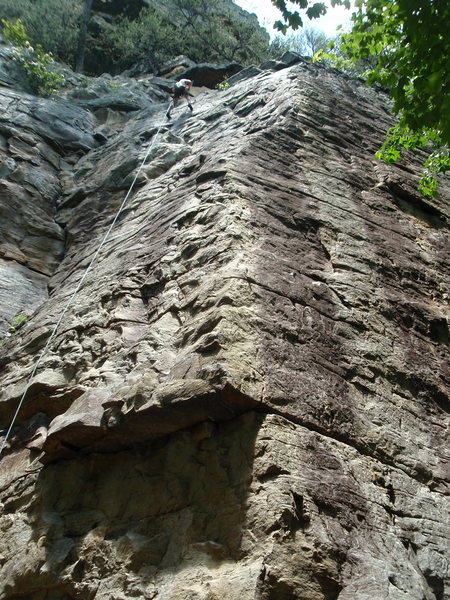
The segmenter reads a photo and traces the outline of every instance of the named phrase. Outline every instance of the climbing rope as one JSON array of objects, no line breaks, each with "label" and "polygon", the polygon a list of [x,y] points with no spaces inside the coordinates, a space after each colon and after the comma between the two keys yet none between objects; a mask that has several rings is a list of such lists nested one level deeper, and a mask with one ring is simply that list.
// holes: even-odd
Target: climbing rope
[{"label": "climbing rope", "polygon": [[99,253],[106,242],[130,195],[133,189],[139,175],[152,149],[161,129],[166,123],[160,123],[155,135],[136,173],[128,191],[123,200],[114,218],[76,288],[66,304],[55,326],[28,379],[25,388],[6,434],[2,443],[0,450],[0,457],[4,449],[10,436],[16,420],[24,401],[32,380],[50,345],[55,336],[59,326],[63,319],[65,314],[71,305],[96,260]]}]

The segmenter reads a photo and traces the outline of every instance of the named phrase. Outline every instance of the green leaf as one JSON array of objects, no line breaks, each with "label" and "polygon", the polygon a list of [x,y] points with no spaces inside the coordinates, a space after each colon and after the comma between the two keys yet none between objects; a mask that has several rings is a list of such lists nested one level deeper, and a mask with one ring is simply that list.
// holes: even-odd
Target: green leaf
[{"label": "green leaf", "polygon": [[298,28],[303,26],[303,22],[298,12],[293,12],[295,13],[292,13],[288,16],[289,24],[294,30],[298,29]]},{"label": "green leaf", "polygon": [[424,173],[421,178],[419,184],[418,189],[420,193],[427,197],[436,197],[437,193],[438,186],[437,181],[431,174]]},{"label": "green leaf", "polygon": [[274,23],[274,28],[284,34],[286,34],[288,26],[280,21],[281,20],[279,20]]},{"label": "green leaf", "polygon": [[326,6],[322,3],[315,3],[314,5],[308,8],[306,12],[307,16],[311,19],[318,18],[321,16],[326,14],[327,10],[326,11]]}]

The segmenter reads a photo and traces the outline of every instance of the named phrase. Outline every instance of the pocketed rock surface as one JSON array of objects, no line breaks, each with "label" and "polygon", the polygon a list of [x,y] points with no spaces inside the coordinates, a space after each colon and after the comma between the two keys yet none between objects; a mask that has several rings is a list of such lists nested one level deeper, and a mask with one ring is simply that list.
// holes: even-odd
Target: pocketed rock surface
[{"label": "pocketed rock surface", "polygon": [[[239,73],[227,91],[209,91],[198,96],[192,116],[181,104],[168,125],[157,93],[150,105],[125,113],[107,102],[99,108],[36,98],[11,87],[0,88],[1,330],[19,313],[30,315],[26,324],[2,341],[0,423],[4,434],[27,386],[26,396],[0,462],[0,597],[33,600],[194,600],[449,600],[448,412],[449,408],[449,183],[443,179],[437,199],[423,199],[416,191],[422,156],[405,155],[401,163],[390,168],[373,158],[393,120],[386,96],[356,81],[294,57]],[[61,321],[43,356],[42,351],[60,317]],[[118,214],[132,182],[135,187]],[[38,371],[28,380],[39,357]]]}]

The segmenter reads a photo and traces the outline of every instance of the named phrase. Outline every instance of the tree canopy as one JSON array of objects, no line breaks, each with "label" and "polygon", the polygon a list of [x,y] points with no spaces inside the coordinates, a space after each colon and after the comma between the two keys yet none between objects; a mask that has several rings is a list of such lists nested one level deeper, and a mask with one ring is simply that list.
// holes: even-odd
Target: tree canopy
[{"label": "tree canopy", "polygon": [[[280,20],[276,21],[275,28],[285,33],[289,27],[296,29],[304,26],[303,18],[297,10],[292,10],[288,9],[287,2],[286,0],[271,0],[272,4],[281,12],[284,22]],[[318,18],[326,14],[327,10],[327,6],[324,2],[320,2],[308,0],[289,0],[293,4],[297,4],[299,8],[305,11],[305,15],[310,19]],[[331,0],[331,6],[343,5],[348,9],[350,9],[350,0]]]},{"label": "tree canopy", "polygon": [[303,56],[311,57],[315,55],[321,50],[326,51],[331,40],[324,32],[308,25],[299,30],[282,36],[278,35],[272,40],[270,48],[271,54],[277,56],[287,50],[296,52]]},{"label": "tree canopy", "polygon": [[46,52],[52,52],[56,57],[70,64],[74,64],[76,50],[79,31],[79,24],[83,6],[81,0],[47,0],[37,2],[33,0],[1,0],[0,7],[0,18],[12,21],[20,19],[33,45],[39,44]]},{"label": "tree canopy", "polygon": [[174,0],[166,6],[162,3],[151,3],[131,17],[124,13],[113,16],[91,11],[92,0],[0,0],[0,17],[10,21],[21,20],[32,43],[41,45],[44,50],[52,53],[58,59],[82,71],[84,65],[87,72],[95,75],[104,72],[117,73],[143,59],[156,70],[165,61],[183,53],[198,62],[213,62],[236,61],[245,64],[261,61],[268,55],[269,36],[258,24],[256,18],[243,19],[234,5],[220,0]]},{"label": "tree canopy", "polygon": [[[450,21],[450,3],[446,0],[355,0],[356,11],[352,15],[353,27],[350,33],[342,35],[341,50],[354,61],[376,57],[373,68],[368,72],[368,82],[380,84],[389,91],[399,118],[398,125],[391,130],[379,156],[391,163],[398,158],[402,148],[431,147],[433,152],[425,165],[426,171],[421,183],[421,190],[431,196],[436,190],[433,173],[450,170],[450,160],[448,148],[450,141],[450,37],[447,32]],[[276,24],[281,30],[287,27],[297,28],[302,25],[302,18],[297,11],[288,10],[285,0],[272,0],[273,4],[281,11],[284,21]],[[305,9],[307,17],[314,18],[327,12],[324,4],[307,0],[291,0],[301,9]],[[344,5],[349,8],[349,0],[331,0],[331,6]]]}]

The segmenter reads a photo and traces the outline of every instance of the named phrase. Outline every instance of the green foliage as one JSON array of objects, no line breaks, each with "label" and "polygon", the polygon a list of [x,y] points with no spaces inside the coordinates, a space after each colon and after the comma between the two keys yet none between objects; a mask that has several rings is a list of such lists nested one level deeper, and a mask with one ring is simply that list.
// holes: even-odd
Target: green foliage
[{"label": "green foliage", "polygon": [[352,32],[343,36],[343,44],[350,57],[357,59],[372,56],[378,56],[377,63],[368,76],[369,83],[377,82],[388,88],[393,99],[395,112],[400,114],[400,124],[406,129],[416,132],[426,129],[436,129],[445,145],[450,143],[450,37],[448,33],[448,24],[450,20],[450,5],[448,0],[421,1],[417,0],[366,0],[365,5],[361,0],[357,0],[358,11],[353,16],[354,23]]},{"label": "green foliage", "polygon": [[[87,33],[85,61],[88,70],[93,74],[108,71],[116,73],[131,66],[143,59],[156,70],[162,63],[184,53],[197,62],[209,61],[213,62],[236,61],[246,64],[262,60],[268,55],[269,35],[260,29],[255,18],[253,22],[240,18],[238,11],[226,6],[221,0],[172,0],[170,13],[159,3],[149,3],[148,8],[142,9],[136,18],[118,18],[112,23],[100,17],[90,20]],[[80,28],[85,0],[0,0],[0,17],[11,21],[19,18],[23,23],[31,44],[35,49],[38,45],[47,53],[52,52],[56,58],[74,67],[79,57]]]},{"label": "green foliage", "polygon": [[448,146],[450,142],[450,38],[447,33],[450,20],[450,5],[447,0],[436,0],[424,2],[407,0],[367,0],[364,4],[358,0],[357,11],[353,17],[354,24],[352,32],[343,36],[343,46],[352,59],[361,59],[377,55],[376,65],[368,74],[368,83],[378,83],[388,88],[394,103],[394,110],[399,116],[399,126],[390,134],[379,156],[390,158],[395,147],[397,154],[399,148],[413,149],[426,146],[433,151],[424,164],[425,171],[419,188],[425,195],[435,195],[437,187],[435,174],[449,170]]},{"label": "green foliage", "polygon": [[448,147],[444,147],[440,146],[427,158],[424,165],[425,169],[420,181],[419,190],[424,196],[435,196],[437,193],[437,185],[436,174],[443,173],[450,171],[450,153]]},{"label": "green foliage", "polygon": [[[284,22],[280,20],[275,22],[274,27],[285,34],[290,27],[295,30],[303,26],[303,20],[298,11],[293,11],[289,9],[286,0],[271,0],[273,5],[281,11]],[[326,14],[327,8],[323,2],[310,2],[310,0],[291,0],[291,4],[297,4],[301,10],[305,10],[306,16],[310,19],[318,18]],[[331,0],[331,6],[342,5],[349,9],[350,7],[350,0]]]},{"label": "green foliage", "polygon": [[230,84],[226,81],[225,81],[216,85],[216,89],[220,91],[225,91],[229,89],[230,88]]},{"label": "green foliage", "polygon": [[330,40],[326,47],[320,47],[318,51],[313,55],[313,62],[324,62],[330,66],[336,68],[350,76],[357,77],[367,80],[369,74],[377,63],[378,57],[372,56],[356,59],[351,57],[344,48],[342,34],[339,32],[335,38]]},{"label": "green foliage", "polygon": [[232,9],[228,7],[220,0],[172,0],[177,9],[176,15],[181,31],[181,36],[185,41],[184,53],[189,55],[192,59],[198,61],[236,61],[246,64],[263,59],[267,55],[269,43],[269,36],[258,27],[257,22],[253,24],[240,19]]},{"label": "green foliage", "polygon": [[0,7],[0,17],[10,21],[20,19],[23,24],[29,39],[34,48],[38,45],[46,52],[51,53],[59,60],[73,65],[77,46],[79,27],[79,23],[83,5],[82,0],[1,0]]},{"label": "green foliage", "polygon": [[450,155],[447,147],[443,145],[442,140],[436,130],[430,129],[422,129],[420,132],[411,130],[400,124],[398,124],[389,130],[387,137],[380,150],[376,153],[376,157],[388,164],[392,164],[400,158],[403,150],[414,150],[418,148],[424,148],[428,149],[430,153],[424,164],[424,170],[419,185],[419,191],[425,196],[431,197],[437,195],[437,186],[436,175],[450,170]]},{"label": "green foliage", "polygon": [[30,316],[24,313],[19,313],[12,321],[8,329],[9,334],[10,333],[14,333],[24,325],[28,320]]},{"label": "green foliage", "polygon": [[[421,192],[430,195],[436,194],[435,174],[450,170],[448,147],[450,143],[450,37],[447,32],[450,21],[450,3],[446,0],[356,0],[356,12],[352,15],[353,27],[350,33],[342,35],[339,53],[334,52],[333,64],[342,68],[365,63],[368,68],[362,73],[370,84],[377,83],[387,88],[394,103],[394,111],[399,117],[398,127],[390,133],[378,156],[389,161],[399,157],[401,148],[410,149],[425,147],[431,149],[431,154],[424,164],[425,171],[420,184]],[[272,0],[273,4],[279,7],[285,19],[290,25],[293,18],[296,24],[295,13],[288,11],[284,0]],[[310,0],[292,0],[302,8],[307,8]],[[328,61],[332,53],[321,56]],[[335,4],[346,4],[341,0],[336,0]]]},{"label": "green foliage", "polygon": [[276,56],[286,51],[293,51],[298,53],[303,56],[313,56],[327,48],[330,40],[323,32],[312,27],[304,27],[300,31],[282,36],[278,34],[271,43],[270,50],[271,55]]},{"label": "green foliage", "polygon": [[146,57],[155,65],[182,53],[182,46],[179,33],[176,26],[158,9],[151,7],[142,10],[137,19],[122,18],[115,28],[105,29],[97,41],[97,48],[108,52],[116,70],[127,68],[141,58]]},{"label": "green foliage", "polygon": [[30,46],[17,53],[17,59],[21,64],[27,75],[28,80],[32,88],[37,94],[45,97],[50,96],[58,92],[64,84],[64,76],[49,70],[49,66],[54,62],[51,55],[43,51],[38,45],[35,49]]},{"label": "green foliage", "polygon": [[165,12],[153,6],[142,10],[136,19],[123,18],[116,27],[104,31],[97,41],[98,48],[110,53],[115,70],[127,68],[142,58],[146,58],[156,68],[165,61],[181,54],[187,55],[196,62],[213,61],[239,61],[245,64],[266,57],[269,41],[268,36],[255,25],[239,21],[234,12],[218,0],[172,0],[176,9],[169,19]]},{"label": "green foliage", "polygon": [[16,45],[14,57],[24,70],[31,88],[40,95],[47,96],[54,94],[60,89],[64,82],[63,76],[50,70],[49,66],[54,62],[51,54],[45,52],[40,45],[32,46],[26,32],[22,22],[18,19],[13,23],[5,20],[1,20],[4,35],[6,40]]},{"label": "green foliage", "polygon": [[26,33],[25,28],[22,22],[18,19],[14,22],[10,22],[4,19],[3,18],[0,22],[3,28],[3,34],[6,40],[12,44],[21,47],[26,47],[29,43],[29,38]]}]

